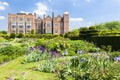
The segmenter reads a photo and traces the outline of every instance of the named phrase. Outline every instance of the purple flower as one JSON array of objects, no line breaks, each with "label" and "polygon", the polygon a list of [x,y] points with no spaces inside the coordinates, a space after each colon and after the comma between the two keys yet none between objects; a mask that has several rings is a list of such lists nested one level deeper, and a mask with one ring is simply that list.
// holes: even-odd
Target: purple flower
[{"label": "purple flower", "polygon": [[52,51],[51,57],[52,55],[53,57],[56,53],[56,51]]},{"label": "purple flower", "polygon": [[30,47],[30,51],[33,51],[35,49],[32,47]]},{"label": "purple flower", "polygon": [[45,52],[45,48],[40,46],[38,47],[39,49],[40,50],[42,51],[42,53]]}]

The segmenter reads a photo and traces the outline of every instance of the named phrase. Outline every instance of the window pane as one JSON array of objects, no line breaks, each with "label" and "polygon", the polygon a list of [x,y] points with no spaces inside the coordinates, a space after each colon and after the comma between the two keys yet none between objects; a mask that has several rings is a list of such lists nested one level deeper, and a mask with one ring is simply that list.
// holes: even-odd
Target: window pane
[{"label": "window pane", "polygon": [[58,24],[55,24],[56,27],[58,27]]},{"label": "window pane", "polygon": [[24,27],[20,25],[19,28],[23,28]]},{"label": "window pane", "polygon": [[30,33],[32,31],[28,30],[27,29],[27,33]]},{"label": "window pane", "polygon": [[51,33],[51,30],[46,30],[46,33]]},{"label": "window pane", "polygon": [[12,33],[15,33],[15,30],[12,30]]},{"label": "window pane", "polygon": [[15,21],[17,19],[15,18],[11,18],[11,21]]},{"label": "window pane", "polygon": [[32,27],[28,25],[27,27],[26,25],[26,28],[30,28]]},{"label": "window pane", "polygon": [[30,21],[30,18],[26,18],[26,21]]},{"label": "window pane", "polygon": [[11,25],[16,25],[16,22],[11,22]]},{"label": "window pane", "polygon": [[19,30],[19,33],[23,33],[23,30]]},{"label": "window pane", "polygon": [[58,33],[58,30],[55,30],[55,33]]},{"label": "window pane", "polygon": [[22,18],[18,18],[18,21],[22,21],[23,19]]},{"label": "window pane", "polygon": [[47,27],[51,27],[51,23],[47,23]]},{"label": "window pane", "polygon": [[62,25],[64,24],[60,23],[60,27],[64,26]]},{"label": "window pane", "polygon": [[11,25],[11,28],[15,28],[16,26],[15,25]]}]

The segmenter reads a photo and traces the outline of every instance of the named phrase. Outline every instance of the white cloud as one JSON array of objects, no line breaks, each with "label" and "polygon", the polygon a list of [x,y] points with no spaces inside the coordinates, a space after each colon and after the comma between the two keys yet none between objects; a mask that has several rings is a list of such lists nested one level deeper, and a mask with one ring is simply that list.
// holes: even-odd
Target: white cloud
[{"label": "white cloud", "polygon": [[19,12],[22,13],[26,13],[27,14],[31,12],[21,11]]},{"label": "white cloud", "polygon": [[10,5],[6,2],[1,2],[0,0],[0,10],[5,10],[6,7]]},{"label": "white cloud", "polygon": [[70,18],[70,21],[76,22],[80,21],[84,21],[84,19],[82,18]]},{"label": "white cloud", "polygon": [[4,7],[5,6],[6,6],[10,5],[6,2],[3,2]]},{"label": "white cloud", "polygon": [[4,16],[0,16],[0,20],[4,20],[6,18]]},{"label": "white cloud", "polygon": [[48,9],[48,7],[44,4],[40,2],[36,3],[37,8],[32,12],[34,12],[39,15],[41,16],[47,13]]}]

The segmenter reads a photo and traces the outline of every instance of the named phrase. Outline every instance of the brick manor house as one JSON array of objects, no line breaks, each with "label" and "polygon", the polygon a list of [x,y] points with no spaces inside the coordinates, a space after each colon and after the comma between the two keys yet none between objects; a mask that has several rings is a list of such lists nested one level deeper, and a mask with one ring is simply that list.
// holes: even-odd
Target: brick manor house
[{"label": "brick manor house", "polygon": [[68,32],[69,30],[69,13],[66,11],[65,11],[62,17],[59,15],[56,17],[54,17],[54,12],[52,13],[52,17],[48,16],[50,15],[46,16],[44,14],[43,19],[39,17],[36,17],[36,13],[32,14],[32,13],[25,14],[27,13],[22,13],[12,14],[8,13],[8,32],[9,34],[13,33],[13,32],[17,34],[18,33],[28,34],[31,33],[31,30],[34,30],[34,33],[39,34],[63,34]]}]

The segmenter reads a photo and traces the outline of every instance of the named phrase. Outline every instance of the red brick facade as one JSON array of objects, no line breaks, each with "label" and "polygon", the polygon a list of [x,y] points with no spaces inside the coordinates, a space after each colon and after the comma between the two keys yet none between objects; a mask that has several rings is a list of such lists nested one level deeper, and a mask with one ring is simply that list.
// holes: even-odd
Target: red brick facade
[{"label": "red brick facade", "polygon": [[53,12],[52,17],[48,16],[50,15],[46,16],[44,14],[43,19],[39,17],[38,16],[37,18],[35,13],[34,15],[30,13],[28,14],[22,13],[12,14],[8,14],[8,33],[11,34],[12,32],[17,33],[21,33],[25,34],[30,33],[32,29],[33,29],[35,33],[40,34],[63,34],[68,32],[69,30],[69,16],[68,12],[64,12],[63,16],[62,18],[59,14],[57,17],[54,17],[54,13]]}]

